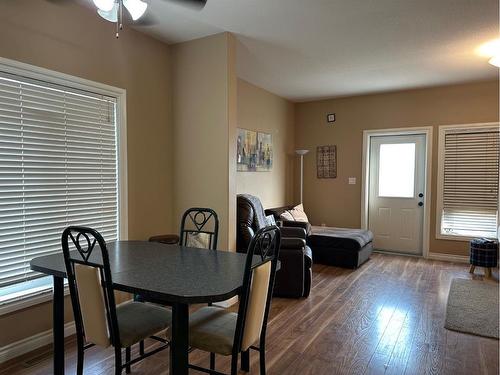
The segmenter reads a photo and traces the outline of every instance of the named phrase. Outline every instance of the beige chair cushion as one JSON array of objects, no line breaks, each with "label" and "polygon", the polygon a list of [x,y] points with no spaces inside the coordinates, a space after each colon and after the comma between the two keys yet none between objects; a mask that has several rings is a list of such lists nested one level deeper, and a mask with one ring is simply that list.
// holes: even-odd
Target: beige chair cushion
[{"label": "beige chair cushion", "polygon": [[262,329],[268,293],[271,271],[271,262],[269,261],[255,268],[253,272],[252,282],[248,304],[242,343],[242,351],[246,350],[259,339]]},{"label": "beige chair cushion", "polygon": [[121,347],[128,347],[169,327],[172,319],[171,310],[152,304],[137,302],[129,302],[116,308],[120,337]]},{"label": "beige chair cushion", "polygon": [[217,353],[223,355],[231,355],[234,339],[237,317],[236,313],[230,312],[223,308],[212,306],[208,306],[196,311],[190,316],[189,341],[190,346],[209,352]]},{"label": "beige chair cushion", "polygon": [[[237,314],[216,306],[208,306],[194,312],[190,317],[189,342],[191,346],[208,352],[217,353],[223,355],[231,355],[233,346],[237,319]],[[254,269],[245,323],[242,345],[242,350],[245,351],[260,338],[264,316],[271,270],[271,262],[268,262]]]},{"label": "beige chair cushion", "polygon": [[[103,291],[100,282],[100,277],[98,269],[94,267],[79,264],[75,264],[75,276],[77,281],[78,293],[86,340],[100,346],[107,347],[111,344],[108,327],[105,308]],[[120,336],[121,347],[128,347],[158,332],[167,328],[171,323],[171,310],[162,307],[150,304],[135,302],[131,302],[117,307],[116,311]]]},{"label": "beige chair cushion", "polygon": [[186,246],[189,247],[205,249],[209,249],[210,241],[210,234],[206,233],[187,233],[186,238]]},{"label": "beige chair cushion", "polygon": [[108,347],[110,343],[103,292],[100,281],[100,276],[98,268],[80,264],[75,264],[75,275],[81,312],[85,334],[85,337],[87,341],[103,347]]}]

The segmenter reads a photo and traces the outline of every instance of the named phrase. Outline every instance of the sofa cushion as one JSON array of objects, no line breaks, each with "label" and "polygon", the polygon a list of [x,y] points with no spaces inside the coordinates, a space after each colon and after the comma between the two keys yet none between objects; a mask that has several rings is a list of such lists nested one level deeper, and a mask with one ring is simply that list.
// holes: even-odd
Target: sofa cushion
[{"label": "sofa cushion", "polygon": [[292,214],[288,211],[284,211],[284,212],[280,214],[279,218],[282,220],[289,221],[295,221],[295,220]]},{"label": "sofa cushion", "polygon": [[365,245],[373,240],[373,235],[371,231],[359,229],[314,226],[311,227],[311,233],[307,241],[310,246],[314,249],[316,247],[341,248],[348,250],[355,250],[357,251],[364,247]]},{"label": "sofa cushion", "polygon": [[305,212],[304,213],[303,205],[301,204],[299,204],[292,209],[287,211],[288,212],[290,213],[293,218],[294,221],[305,222],[309,222],[308,218]]}]

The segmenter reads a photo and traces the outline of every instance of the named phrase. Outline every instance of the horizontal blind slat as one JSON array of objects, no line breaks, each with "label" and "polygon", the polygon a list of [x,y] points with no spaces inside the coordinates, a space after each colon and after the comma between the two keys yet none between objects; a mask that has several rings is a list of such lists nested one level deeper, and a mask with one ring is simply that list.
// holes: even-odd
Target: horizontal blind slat
[{"label": "horizontal blind slat", "polygon": [[84,225],[94,227],[109,241],[116,240],[118,236],[118,186],[116,122],[116,100],[104,96],[62,86],[0,72],[0,288],[44,276],[29,269],[29,262],[34,256],[61,253],[60,237],[62,230],[69,225]]}]

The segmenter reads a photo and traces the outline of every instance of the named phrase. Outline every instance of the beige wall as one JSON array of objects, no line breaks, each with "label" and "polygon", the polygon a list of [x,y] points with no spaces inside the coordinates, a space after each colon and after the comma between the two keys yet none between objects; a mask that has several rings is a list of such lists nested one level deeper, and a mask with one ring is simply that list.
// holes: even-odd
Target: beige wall
[{"label": "beige wall", "polygon": [[237,115],[239,128],[261,131],[271,133],[273,138],[273,169],[269,172],[237,172],[236,179],[237,193],[248,193],[258,196],[265,208],[281,206],[292,203],[293,195],[293,164],[295,159],[294,152],[294,107],[293,103],[240,79],[238,79],[238,108]]},{"label": "beige wall", "polygon": [[[145,239],[152,234],[169,232],[173,229],[171,223],[172,189],[171,182],[172,170],[169,71],[170,58],[169,47],[129,28],[125,29],[117,41],[114,37],[114,26],[98,17],[95,13],[70,1],[55,3],[39,0],[0,1],[0,57],[8,58],[122,88],[127,89],[128,183],[129,237],[133,239]],[[0,347],[6,344],[51,328],[51,315],[50,304],[43,304],[14,314],[0,316]],[[66,308],[68,320],[71,315]]]},{"label": "beige wall", "polygon": [[[311,221],[316,224],[323,223],[334,226],[359,227],[361,223],[360,210],[363,130],[423,126],[434,126],[432,174],[432,197],[430,230],[431,236],[430,251],[467,256],[467,242],[435,240],[436,195],[438,130],[438,125],[489,122],[498,121],[499,106],[498,81],[491,81],[458,85],[336,99],[296,104],[296,147],[310,149],[311,153],[305,156],[304,189],[304,204]],[[337,144],[338,174],[337,179],[316,179],[316,146],[329,144]],[[326,114],[330,112],[336,113],[337,121],[332,125],[326,123]],[[357,177],[357,185],[348,185],[348,177]]]},{"label": "beige wall", "polygon": [[234,150],[236,98],[235,47],[233,36],[227,33],[216,35],[179,44],[172,46],[172,96],[174,167],[174,217],[179,218],[187,208],[197,206],[213,208],[218,214],[220,223],[219,240],[219,249],[235,249],[234,224],[235,220],[234,201],[234,171],[232,167]]}]

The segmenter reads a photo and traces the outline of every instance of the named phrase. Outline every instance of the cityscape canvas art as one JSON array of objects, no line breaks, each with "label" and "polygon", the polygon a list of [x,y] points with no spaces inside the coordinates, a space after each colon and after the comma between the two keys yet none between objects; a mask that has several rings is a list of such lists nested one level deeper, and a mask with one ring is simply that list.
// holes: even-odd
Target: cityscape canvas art
[{"label": "cityscape canvas art", "polygon": [[238,129],[237,148],[237,171],[269,171],[272,169],[273,161],[273,157],[272,134],[261,132],[257,132],[250,130],[242,129]]}]

